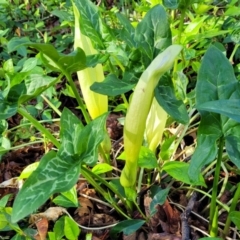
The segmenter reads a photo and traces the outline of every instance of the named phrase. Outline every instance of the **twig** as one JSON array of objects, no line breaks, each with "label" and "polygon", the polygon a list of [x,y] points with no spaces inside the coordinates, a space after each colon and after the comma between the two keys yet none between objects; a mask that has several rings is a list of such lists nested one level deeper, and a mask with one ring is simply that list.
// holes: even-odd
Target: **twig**
[{"label": "twig", "polygon": [[180,215],[182,226],[182,240],[189,240],[190,238],[190,228],[188,222],[188,218],[192,210],[197,197],[197,194],[198,193],[194,192],[193,193],[184,212]]}]

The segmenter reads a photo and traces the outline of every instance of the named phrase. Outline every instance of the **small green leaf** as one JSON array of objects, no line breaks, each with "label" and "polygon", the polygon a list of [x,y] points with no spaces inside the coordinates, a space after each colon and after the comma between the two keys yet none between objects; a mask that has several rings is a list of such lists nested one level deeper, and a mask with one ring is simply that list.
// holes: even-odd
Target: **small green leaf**
[{"label": "small green leaf", "polygon": [[51,86],[55,84],[58,80],[57,78],[53,78],[48,76],[44,76],[39,74],[30,74],[25,80],[27,91],[26,93],[21,95],[19,99],[19,104],[23,103],[30,100],[31,99],[40,95],[40,94]]},{"label": "small green leaf", "polygon": [[173,136],[173,137],[166,139],[165,140],[161,146],[160,156],[162,160],[169,160],[171,157],[175,148],[175,142],[176,136]]},{"label": "small green leaf", "polygon": [[159,188],[158,192],[155,194],[150,204],[150,215],[152,216],[157,212],[156,205],[163,205],[165,202],[167,198],[169,190],[171,189],[169,188],[163,189]]},{"label": "small green leaf", "polygon": [[112,239],[118,239],[118,234],[122,232],[125,234],[123,235],[129,235],[137,231],[145,222],[144,220],[140,220],[136,219],[137,220],[126,220],[119,223],[110,230],[110,235]]},{"label": "small green leaf", "polygon": [[198,240],[222,240],[222,238],[208,237],[203,237],[205,238],[201,238]]},{"label": "small green leaf", "polygon": [[65,219],[64,224],[64,233],[67,239],[71,240],[75,240],[78,239],[79,233],[80,235],[80,230],[76,222],[67,216],[63,219]]},{"label": "small green leaf", "polygon": [[61,195],[60,195],[56,197],[52,200],[53,203],[59,206],[67,208],[72,207],[76,207],[79,205],[75,206],[77,205],[75,204],[67,198]]},{"label": "small green leaf", "polygon": [[174,89],[171,78],[169,76],[165,75],[160,79],[160,80],[158,85],[155,90],[155,97],[161,107],[173,118],[177,121],[184,124],[187,124],[189,120],[188,114],[185,106],[182,100],[177,99],[175,95]]},{"label": "small green leaf", "polygon": [[24,169],[21,173],[19,177],[19,179],[25,179],[29,177],[32,173],[32,172],[36,170],[39,164],[39,162],[34,162],[36,163],[33,163],[29,165],[25,168]]},{"label": "small green leaf", "polygon": [[56,221],[56,224],[55,222],[53,230],[54,232],[56,237],[55,240],[61,240],[64,236],[64,226],[65,218],[64,216],[62,217]]},{"label": "small green leaf", "polygon": [[[177,180],[183,182],[183,183],[192,184],[191,180],[188,174],[189,164],[188,164],[184,162],[172,161],[173,162],[169,162],[165,163],[162,169],[168,173],[171,176]],[[204,180],[203,176],[199,173],[198,180],[199,178],[199,182],[194,183],[198,185],[206,186]]]},{"label": "small green leaf", "polygon": [[91,90],[104,95],[112,96],[116,96],[129,91],[135,86],[136,79],[137,78],[133,75],[128,74],[128,77],[124,79],[121,80],[117,78],[117,76],[113,74],[110,74],[105,78],[103,82],[95,82],[90,88]]},{"label": "small green leaf", "polygon": [[158,166],[157,159],[154,153],[155,152],[152,152],[149,148],[142,146],[140,150],[138,162],[138,166],[141,167],[149,169],[157,168]]},{"label": "small green leaf", "polygon": [[100,163],[96,165],[92,168],[92,171],[93,173],[98,175],[104,173],[111,171],[112,171],[113,167],[112,169],[112,166],[106,163]]},{"label": "small green leaf", "polygon": [[231,220],[236,226],[238,229],[239,231],[240,229],[240,212],[238,211],[233,211],[229,213],[229,216]]},{"label": "small green leaf", "polygon": [[13,194],[8,194],[6,195],[0,199],[0,208],[3,207],[5,207],[9,199],[12,195]]}]

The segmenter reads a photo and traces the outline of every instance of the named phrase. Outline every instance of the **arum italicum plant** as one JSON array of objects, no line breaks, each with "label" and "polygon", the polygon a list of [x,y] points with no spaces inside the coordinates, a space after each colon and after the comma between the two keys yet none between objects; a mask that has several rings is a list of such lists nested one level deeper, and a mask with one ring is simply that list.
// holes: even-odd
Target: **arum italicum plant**
[{"label": "arum italicum plant", "polygon": [[[163,125],[166,121],[167,113],[159,106],[155,106],[158,104],[154,97],[154,90],[161,76],[171,68],[175,60],[182,48],[180,45],[173,45],[169,47],[155,58],[141,76],[134,91],[125,120],[124,127],[124,149],[126,158],[124,168],[122,172],[120,180],[122,185],[125,189],[127,200],[133,202],[136,196],[135,186],[138,167],[137,164],[139,153],[142,145],[144,133],[146,130],[148,144],[151,150],[155,150],[160,141],[158,137],[161,137],[164,129]],[[159,122],[159,113],[162,114],[162,123],[158,122],[160,128],[159,130],[153,117],[156,114],[157,118],[155,120]],[[148,126],[145,125],[149,114]],[[157,135],[153,131],[160,131]],[[160,111],[157,113],[153,113],[155,111]],[[150,112],[151,106],[152,107],[151,114]]]},{"label": "arum italicum plant", "polygon": [[[81,91],[88,111],[91,118],[94,119],[108,111],[108,96],[100,94],[94,92],[90,89],[91,85],[95,82],[102,82],[104,79],[104,73],[102,64],[97,64],[97,66],[85,69],[77,72],[79,83],[81,87]],[[84,50],[86,56],[91,55],[97,54],[97,52],[94,48],[90,39],[81,32],[80,24],[80,20],[81,16],[77,8],[73,1],[73,8],[75,19],[75,30],[74,49],[80,48]],[[111,144],[110,139],[106,133],[104,141],[102,143],[100,148],[103,159],[108,162],[109,154],[111,148]],[[87,123],[91,119],[86,119]]]},{"label": "arum italicum plant", "polygon": [[[108,99],[106,95],[102,95],[94,92],[90,90],[90,86],[95,82],[102,82],[104,79],[104,74],[102,64],[99,64],[95,67],[91,68],[87,68],[83,70],[77,72],[79,82],[85,103],[88,111],[92,119],[94,119],[99,116],[108,111]],[[80,14],[77,8],[73,2],[73,7],[75,18],[75,31],[74,48],[79,48],[83,49],[86,55],[92,55],[97,54],[97,51],[94,49],[90,39],[86,36],[82,34],[80,26]]]}]

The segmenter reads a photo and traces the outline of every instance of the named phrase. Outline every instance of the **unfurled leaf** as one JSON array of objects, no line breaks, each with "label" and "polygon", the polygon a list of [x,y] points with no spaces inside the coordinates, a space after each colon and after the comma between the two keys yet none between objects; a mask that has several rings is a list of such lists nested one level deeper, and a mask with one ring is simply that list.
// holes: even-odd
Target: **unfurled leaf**
[{"label": "unfurled leaf", "polygon": [[171,9],[172,10],[177,9],[179,4],[179,0],[163,0],[163,5],[167,8]]},{"label": "unfurled leaf", "polygon": [[157,54],[161,51],[168,47],[171,43],[171,34],[168,17],[164,9],[161,5],[157,5],[149,10],[142,20],[137,26],[135,32],[135,36],[134,40],[143,53],[143,57],[144,66],[147,67]]},{"label": "unfurled leaf", "polygon": [[[162,169],[163,170],[165,171],[171,176],[177,180],[182,182],[185,183],[190,184],[192,183],[191,180],[188,175],[189,164],[188,164],[184,162],[172,161],[173,162],[169,162],[165,163]],[[199,177],[200,181],[197,183],[195,184],[205,186],[205,184],[203,176],[199,173],[198,179]]]},{"label": "unfurled leaf", "polygon": [[113,167],[110,165],[106,163],[100,163],[96,165],[92,168],[92,172],[95,174],[100,174],[105,173],[111,171],[112,171]]},{"label": "unfurled leaf", "polygon": [[129,74],[127,78],[121,80],[117,78],[117,76],[113,74],[110,74],[105,78],[103,82],[96,82],[92,85],[90,89],[98,93],[110,96],[116,96],[124,93],[129,91],[135,86],[136,78],[134,75]]},{"label": "unfurled leaf", "polygon": [[167,198],[169,190],[171,189],[169,188],[163,189],[159,188],[157,193],[154,196],[150,204],[150,214],[151,216],[155,214],[157,212],[156,205],[163,205],[165,202]]},{"label": "unfurled leaf", "polygon": [[229,216],[231,220],[236,226],[240,231],[240,212],[238,211],[233,211],[229,213]]},{"label": "unfurled leaf", "polygon": [[186,124],[188,123],[189,119],[185,104],[184,104],[182,100],[176,98],[172,81],[170,77],[166,75],[160,79],[160,80],[158,85],[155,90],[155,97],[161,107],[175,120],[181,123]]},{"label": "unfurled leaf", "polygon": [[110,235],[112,238],[113,239],[118,239],[118,234],[122,232],[125,234],[123,235],[129,235],[137,231],[145,222],[144,220],[134,219],[136,220],[126,220],[119,223],[110,230]]},{"label": "unfurled leaf", "polygon": [[152,169],[158,167],[157,159],[154,153],[155,152],[152,152],[149,148],[142,146],[139,154],[138,165],[140,167],[142,167],[148,169]]},{"label": "unfurled leaf", "polygon": [[67,216],[63,219],[65,220],[64,223],[64,233],[67,239],[72,240],[78,239],[79,233],[80,235],[80,230],[76,222],[72,219]]},{"label": "unfurled leaf", "polygon": [[213,46],[210,46],[203,59],[198,76],[196,91],[196,105],[199,106],[199,111],[201,115],[201,121],[198,130],[197,147],[192,157],[188,173],[191,180],[195,183],[199,182],[199,173],[204,165],[211,163],[217,155],[217,142],[221,136],[225,136],[225,142],[226,150],[232,162],[240,168],[240,155],[239,146],[240,138],[239,134],[240,130],[240,124],[234,120],[239,120],[238,113],[234,110],[240,98],[240,89],[239,84],[235,77],[233,69],[228,59],[224,56],[220,50]]}]

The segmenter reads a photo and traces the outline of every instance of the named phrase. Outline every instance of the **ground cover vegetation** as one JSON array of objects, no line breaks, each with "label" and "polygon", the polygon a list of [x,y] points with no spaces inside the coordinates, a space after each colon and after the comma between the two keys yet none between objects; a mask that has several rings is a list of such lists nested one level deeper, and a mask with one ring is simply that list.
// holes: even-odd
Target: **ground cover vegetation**
[{"label": "ground cover vegetation", "polygon": [[88,0],[54,1],[1,0],[0,5],[0,39],[1,43],[0,98],[0,239],[147,239],[151,240],[176,239],[240,239],[240,187],[239,183],[240,155],[240,8],[238,0],[192,0],[92,1]]}]

